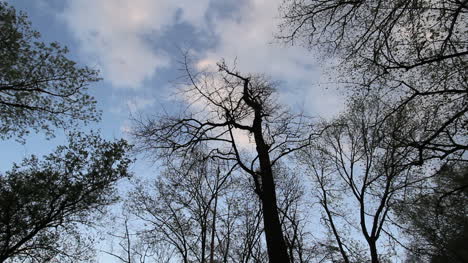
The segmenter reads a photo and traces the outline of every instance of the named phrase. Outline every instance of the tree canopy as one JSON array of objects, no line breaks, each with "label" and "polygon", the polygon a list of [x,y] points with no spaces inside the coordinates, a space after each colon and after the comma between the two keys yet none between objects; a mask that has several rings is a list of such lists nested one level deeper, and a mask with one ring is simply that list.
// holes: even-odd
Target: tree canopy
[{"label": "tree canopy", "polygon": [[429,181],[417,188],[410,190],[412,193],[408,199],[402,200],[398,205],[397,214],[399,218],[399,222],[405,227],[405,231],[412,239],[412,244],[408,253],[411,257],[425,260],[433,263],[452,262],[457,263],[466,262],[468,259],[468,254],[464,244],[468,243],[468,237],[465,232],[468,226],[468,216],[466,212],[466,202],[468,195],[468,168],[465,163],[449,162],[434,172]]},{"label": "tree canopy", "polygon": [[1,0],[0,5],[0,64],[0,139],[13,138],[20,139],[32,131],[37,132],[44,132],[49,136],[53,135],[53,129],[59,127],[69,127],[80,122],[95,121],[100,118],[100,114],[96,109],[96,101],[87,92],[87,85],[99,80],[98,71],[85,67],[81,67],[66,57],[68,50],[55,42],[48,44],[41,42],[39,32],[33,30],[29,21],[24,13],[18,12]]},{"label": "tree canopy", "polygon": [[[74,131],[68,134],[68,142],[43,158],[30,156],[0,175],[0,262],[95,262],[96,243],[90,232],[104,230],[100,251],[115,260],[127,263],[162,262],[208,263],[227,262],[287,263],[332,262],[356,263],[413,262],[466,262],[467,193],[468,107],[467,62],[468,48],[468,0],[283,0],[280,10],[281,21],[279,39],[315,50],[325,64],[333,59],[338,74],[329,77],[342,84],[348,97],[343,111],[332,118],[312,118],[301,112],[296,113],[281,103],[280,84],[260,72],[241,72],[236,63],[228,66],[223,59],[213,68],[210,60],[192,61],[192,49],[183,54],[182,75],[176,94],[183,109],[176,111],[173,100],[166,111],[143,113],[134,119],[129,132],[136,144],[136,151],[124,140],[106,141],[96,133],[86,134]],[[55,43],[44,43],[26,15],[0,0],[0,142],[12,139],[25,143],[29,133],[45,133],[49,139],[59,129],[84,128],[83,124],[101,119],[95,101],[86,88],[100,79],[97,71],[69,60],[67,48]],[[118,189],[120,179],[131,178],[131,155],[142,153],[156,164],[154,174],[148,168],[135,180]],[[141,13],[129,10],[138,26],[125,29],[121,37],[140,26]],[[112,223],[96,228],[105,215]],[[129,55],[121,46],[115,50]],[[117,203],[126,193],[125,202]],[[140,48],[139,41],[129,41]],[[93,31],[91,37],[101,37]],[[145,106],[145,100],[135,106]]]}]

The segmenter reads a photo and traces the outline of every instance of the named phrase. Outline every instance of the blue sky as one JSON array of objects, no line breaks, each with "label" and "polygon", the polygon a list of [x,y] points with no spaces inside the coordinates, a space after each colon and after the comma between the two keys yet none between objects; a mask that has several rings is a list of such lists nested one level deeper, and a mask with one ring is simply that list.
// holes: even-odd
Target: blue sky
[{"label": "blue sky", "polygon": [[[126,137],[126,132],[132,128],[128,119],[131,113],[156,114],[164,109],[170,111],[174,100],[173,92],[177,85],[174,81],[180,76],[178,60],[182,58],[180,49],[189,49],[195,56],[197,68],[210,67],[223,58],[229,63],[237,60],[237,68],[243,73],[263,73],[280,82],[279,97],[282,103],[296,109],[302,109],[310,115],[330,117],[341,108],[341,100],[328,82],[325,73],[326,63],[319,63],[313,52],[300,47],[282,44],[275,40],[274,36],[278,31],[278,8],[281,0],[244,0],[240,1],[190,0],[17,0],[8,0],[12,6],[27,13],[34,28],[41,33],[45,42],[56,41],[70,48],[70,58],[80,63],[100,70],[104,80],[89,87],[90,93],[94,95],[103,114],[101,122],[85,128],[100,129],[106,138]],[[24,156],[31,154],[42,155],[52,151],[54,146],[65,142],[62,131],[57,131],[57,138],[47,141],[43,134],[32,134],[23,145],[12,140],[1,142],[0,164],[2,171],[10,168],[13,161],[19,162]]]}]

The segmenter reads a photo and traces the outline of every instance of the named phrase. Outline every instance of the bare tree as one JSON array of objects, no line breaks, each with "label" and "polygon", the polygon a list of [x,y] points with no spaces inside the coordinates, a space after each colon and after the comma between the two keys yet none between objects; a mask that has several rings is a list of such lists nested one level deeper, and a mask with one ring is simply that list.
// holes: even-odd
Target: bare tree
[{"label": "bare tree", "polygon": [[323,210],[324,221],[335,239],[339,252],[345,262],[355,262],[362,252],[353,248],[349,237],[346,236],[346,228],[356,229],[360,234],[367,244],[370,257],[372,262],[382,262],[385,256],[383,243],[379,247],[380,237],[384,235],[393,240],[395,235],[392,223],[392,210],[399,199],[404,197],[407,189],[427,179],[418,167],[407,165],[419,154],[411,147],[402,147],[399,141],[394,139],[393,134],[397,132],[405,133],[408,125],[404,116],[388,118],[383,123],[381,118],[386,118],[386,113],[389,109],[385,105],[378,97],[365,97],[352,100],[347,111],[339,117],[331,124],[327,124],[327,129],[321,139],[314,142],[313,146],[301,152],[303,160],[318,190],[316,195]]},{"label": "bare tree", "polygon": [[275,179],[277,183],[278,205],[280,212],[280,219],[290,259],[290,262],[296,262],[300,263],[307,262],[311,262],[312,258],[316,256],[316,249],[312,247],[313,244],[309,228],[310,220],[307,219],[312,215],[309,213],[307,196],[304,191],[304,187],[303,178],[299,176],[299,170],[294,168],[292,160],[287,164],[283,162],[275,167],[274,172]]},{"label": "bare tree", "polygon": [[[222,160],[216,162],[208,160],[204,154],[198,151],[183,159],[174,159],[166,163],[166,167],[162,175],[152,183],[140,183],[132,194],[129,203],[130,211],[138,217],[147,227],[139,231],[147,243],[156,243],[160,242],[170,244],[176,251],[179,258],[184,262],[212,262],[219,257],[220,244],[216,239],[220,235],[218,228],[223,225],[221,221],[225,208],[221,204],[228,188],[233,183],[231,176],[232,170],[225,165]],[[224,239],[224,243],[230,241]]]},{"label": "bare tree", "polygon": [[[182,160],[171,159],[154,185],[146,182],[140,184],[132,195],[129,205],[130,210],[140,219],[139,227],[134,231],[134,235],[140,237],[145,245],[166,244],[178,253],[176,258],[185,262],[268,262],[267,251],[265,245],[261,204],[256,198],[255,185],[251,177],[236,171],[229,171],[226,163],[217,159],[207,159],[205,155],[198,153],[186,154]],[[281,225],[283,229],[291,262],[308,262],[315,251],[307,246],[309,236],[306,230],[307,221],[303,213],[303,194],[298,178],[288,173],[287,167],[277,166],[273,173],[278,183],[278,195]],[[131,234],[126,231],[116,236],[120,241],[120,254],[112,253],[123,261],[128,261],[138,254],[131,244]],[[154,256],[149,260],[153,262]]]},{"label": "bare tree", "polygon": [[[219,229],[221,236],[230,241],[228,246],[223,247],[226,257],[224,257],[222,262],[239,262],[243,263],[254,262],[269,262],[265,245],[263,226],[263,219],[261,205],[254,191],[254,184],[242,177],[241,180],[237,180],[233,190],[228,192],[230,196],[226,200],[227,208],[224,213],[228,216],[220,219],[224,227]],[[229,236],[225,235],[228,231]],[[230,224],[231,228],[227,228]]]},{"label": "bare tree", "polygon": [[[186,56],[184,66],[190,85],[181,93],[192,100],[188,110],[181,115],[152,118],[135,122],[134,138],[140,150],[154,153],[159,156],[182,154],[190,151],[202,142],[210,142],[210,157],[232,161],[244,171],[249,174],[255,183],[255,190],[262,203],[264,227],[269,258],[270,262],[289,262],[286,245],[282,233],[278,210],[274,179],[272,170],[275,164],[283,157],[292,152],[303,147],[309,142],[309,138],[304,131],[304,118],[300,115],[293,115],[283,109],[275,102],[274,93],[274,84],[268,81],[264,77],[251,75],[245,76],[234,69],[228,68],[224,62],[218,64],[219,71],[214,73],[205,72],[194,73]],[[241,132],[247,133],[249,138],[253,137],[255,152],[250,154],[243,152],[238,138],[235,134]]]}]

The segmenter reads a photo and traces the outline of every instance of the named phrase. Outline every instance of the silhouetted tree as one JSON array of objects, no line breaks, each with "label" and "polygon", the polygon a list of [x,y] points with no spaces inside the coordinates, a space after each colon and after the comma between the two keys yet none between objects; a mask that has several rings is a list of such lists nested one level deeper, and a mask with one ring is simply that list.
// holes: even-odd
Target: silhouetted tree
[{"label": "silhouetted tree", "polygon": [[[402,147],[399,141],[394,138],[395,133],[403,134],[413,130],[404,115],[387,117],[386,113],[390,110],[378,96],[366,96],[351,99],[346,111],[334,120],[324,124],[326,128],[321,138],[314,141],[310,147],[301,151],[300,157],[312,178],[317,189],[316,196],[323,211],[323,221],[334,237],[337,250],[341,255],[344,262],[358,262],[367,261],[369,257],[373,263],[381,262],[385,257],[385,249],[390,247],[390,243],[382,243],[381,236],[386,236],[392,240],[399,233],[393,233],[394,229],[391,223],[394,217],[393,210],[397,201],[406,193],[406,189],[414,186],[427,179],[417,166],[409,165],[419,154],[411,147]],[[354,244],[359,236],[367,243],[367,252]]]},{"label": "silhouetted tree", "polygon": [[105,141],[94,135],[84,135],[76,133],[70,135],[69,145],[58,147],[56,151],[40,160],[34,156],[26,159],[19,165],[14,165],[13,169],[0,176],[0,263],[9,260],[26,260],[32,262],[44,262],[54,259],[64,262],[74,262],[78,259],[83,260],[88,248],[84,250],[78,249],[84,244],[80,237],[80,228],[91,225],[94,219],[103,213],[106,206],[116,201],[117,197],[113,194],[117,180],[128,177],[128,167],[131,161],[127,156],[129,145],[123,140],[112,142]]},{"label": "silhouetted tree", "polygon": [[[132,230],[131,222],[140,222],[129,215],[125,215],[124,218],[118,218],[113,220],[114,225],[109,230],[108,234],[111,238],[111,248],[108,250],[101,250],[102,252],[111,256],[120,262],[125,263],[170,263],[174,258],[175,251],[169,244],[162,242],[155,242],[147,238],[139,231]],[[113,248],[114,242],[117,242],[117,249]]]},{"label": "silhouetted tree", "polygon": [[[178,259],[184,262],[210,262],[216,258],[220,257],[219,253],[221,244],[215,238],[221,234],[218,228],[222,225],[221,220],[226,212],[226,208],[222,207],[220,203],[224,202],[229,186],[233,184],[233,179],[230,175],[233,171],[222,161],[208,160],[202,151],[196,151],[182,159],[173,159],[167,162],[164,170],[158,179],[150,182],[142,182],[138,184],[129,201],[130,211],[148,227],[138,230],[144,238],[146,243],[160,243],[170,244],[176,252]],[[225,238],[223,242],[231,242]]]},{"label": "silhouetted tree", "polygon": [[317,256],[317,252],[312,243],[312,238],[309,227],[310,222],[309,217],[313,215],[309,213],[308,204],[308,199],[304,191],[305,184],[303,182],[303,178],[299,175],[299,171],[293,168],[291,162],[288,166],[284,161],[281,165],[277,165],[273,171],[277,185],[278,205],[280,212],[280,219],[290,259],[290,262],[304,263],[305,262],[311,262],[313,258]]},{"label": "silhouetted tree", "polygon": [[[134,137],[140,150],[163,156],[178,154],[184,154],[191,151],[200,143],[209,142],[210,149],[209,157],[232,161],[251,177],[255,184],[255,189],[262,204],[264,227],[269,258],[270,262],[289,262],[279,217],[273,170],[274,165],[283,157],[292,152],[303,147],[309,142],[309,136],[304,132],[305,128],[303,116],[290,114],[287,110],[282,109],[276,102],[274,96],[275,92],[273,83],[260,76],[244,76],[235,70],[231,70],[223,63],[218,63],[218,73],[208,72],[194,73],[186,59],[184,64],[189,84],[182,93],[190,102],[189,109],[182,115],[178,115],[152,118],[136,121],[135,126]],[[254,141],[255,151],[250,159],[251,154],[243,153],[236,133],[244,133]]]},{"label": "silhouetted tree", "polygon": [[[45,157],[41,160],[34,156],[26,159],[10,171],[0,175],[0,261],[43,262],[54,260],[62,262],[86,261],[91,256],[92,246],[83,238],[85,229],[105,210],[103,209],[118,199],[113,193],[117,180],[128,176],[127,168],[130,162],[126,152],[131,148],[124,140],[109,142],[103,140],[96,135],[85,135],[78,133],[71,133],[69,145],[59,147],[56,152]],[[48,137],[53,136],[55,128],[70,128],[79,123],[99,120],[101,114],[96,109],[95,100],[86,93],[87,85],[98,80],[98,72],[87,67],[81,67],[66,57],[68,50],[55,42],[47,44],[40,41],[40,34],[32,28],[25,13],[18,12],[4,1],[0,1],[0,139],[16,138],[22,142],[29,132],[45,132]]]},{"label": "silhouetted tree", "polygon": [[[211,159],[200,151],[184,155],[183,159],[171,159],[157,180],[139,182],[128,203],[128,208],[140,221],[141,228],[136,227],[132,235],[127,233],[119,234],[122,253],[111,252],[126,262],[137,254],[129,248],[131,236],[138,236],[147,246],[168,244],[170,248],[176,252],[173,259],[185,262],[268,262],[267,252],[265,244],[261,205],[255,194],[255,183],[239,171],[230,171],[232,165],[218,159]],[[303,213],[304,205],[303,194],[298,177],[284,166],[276,166],[274,174],[277,185],[281,225],[283,229],[291,262],[309,262],[315,250],[308,247],[309,237],[305,229],[307,221]]]}]

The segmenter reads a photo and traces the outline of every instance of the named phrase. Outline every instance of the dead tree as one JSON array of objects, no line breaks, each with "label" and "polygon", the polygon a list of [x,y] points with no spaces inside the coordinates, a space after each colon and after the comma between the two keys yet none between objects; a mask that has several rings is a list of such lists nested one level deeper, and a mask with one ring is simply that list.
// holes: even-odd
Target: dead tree
[{"label": "dead tree", "polygon": [[[188,87],[182,91],[182,95],[190,101],[187,111],[177,116],[154,117],[135,121],[133,136],[141,151],[153,153],[160,157],[189,152],[201,143],[209,142],[210,150],[210,157],[232,161],[244,171],[250,174],[255,184],[255,190],[262,203],[263,216],[266,240],[270,262],[289,262],[286,246],[280,224],[274,180],[272,169],[276,162],[286,155],[303,147],[309,142],[309,138],[304,131],[305,127],[303,115],[293,115],[276,103],[274,84],[262,76],[250,75],[243,75],[234,69],[230,69],[224,62],[218,64],[218,72],[206,72],[194,73],[186,56],[184,66],[188,81]],[[245,133],[254,145],[256,150],[249,152],[243,150],[240,142],[239,133]]]}]

